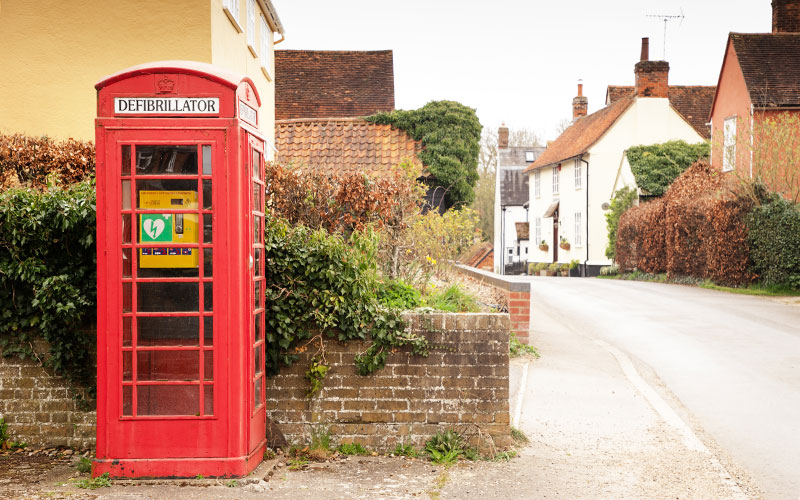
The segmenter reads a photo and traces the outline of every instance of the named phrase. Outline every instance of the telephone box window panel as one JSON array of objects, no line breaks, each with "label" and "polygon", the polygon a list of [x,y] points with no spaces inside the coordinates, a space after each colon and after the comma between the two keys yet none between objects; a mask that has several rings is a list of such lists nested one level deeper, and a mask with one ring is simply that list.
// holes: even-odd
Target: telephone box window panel
[{"label": "telephone box window panel", "polygon": [[137,320],[137,346],[198,346],[200,339],[200,317],[157,317],[139,316]]},{"label": "telephone box window panel", "polygon": [[136,175],[198,175],[198,161],[197,146],[149,145],[136,145]]},{"label": "telephone box window panel", "polygon": [[138,282],[137,287],[137,299],[138,311],[145,312],[199,312],[199,284],[190,282]]}]

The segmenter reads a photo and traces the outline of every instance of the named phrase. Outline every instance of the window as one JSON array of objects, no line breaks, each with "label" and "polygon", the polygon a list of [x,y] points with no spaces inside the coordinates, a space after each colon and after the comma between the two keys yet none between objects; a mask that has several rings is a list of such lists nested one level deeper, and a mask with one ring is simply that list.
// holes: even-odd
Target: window
[{"label": "window", "polygon": [[575,170],[574,175],[575,185],[575,189],[582,189],[582,165],[580,159],[575,159]]},{"label": "window", "polygon": [[256,7],[255,0],[247,0],[247,41],[249,48],[254,55],[256,55]]},{"label": "window", "polygon": [[582,246],[582,212],[575,212],[574,217],[574,225],[575,233],[574,239],[576,247]]},{"label": "window", "polygon": [[527,151],[526,150],[525,155],[526,162],[533,162],[535,159],[535,155],[534,151]]},{"label": "window", "polygon": [[735,166],[736,144],[736,117],[732,117],[724,119],[724,132],[723,155],[723,171],[729,171],[733,170]]},{"label": "window", "polygon": [[223,0],[223,6],[225,11],[229,18],[233,23],[235,27],[239,32],[243,31],[241,26],[240,19],[240,13],[239,4],[240,0]]},{"label": "window", "polygon": [[559,187],[560,169],[560,165],[553,167],[552,179],[552,182],[553,194],[558,194],[559,192]]},{"label": "window", "polygon": [[534,193],[536,198],[540,198],[541,186],[541,172],[537,170],[534,174]]},{"label": "window", "polygon": [[509,255],[513,255],[513,248],[509,248],[508,251]]},{"label": "window", "polygon": [[542,240],[542,229],[541,218],[536,216],[535,221],[535,235],[534,242],[538,245]]},{"label": "window", "polygon": [[272,53],[270,40],[272,32],[263,16],[261,16],[261,45],[260,62],[262,69],[267,77],[271,79],[270,73],[271,69],[271,59]]}]

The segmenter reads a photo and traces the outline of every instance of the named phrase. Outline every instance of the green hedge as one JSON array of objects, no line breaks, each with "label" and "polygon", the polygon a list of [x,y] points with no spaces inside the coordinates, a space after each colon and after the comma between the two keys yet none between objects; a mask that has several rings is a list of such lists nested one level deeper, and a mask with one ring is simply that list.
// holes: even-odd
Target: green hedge
[{"label": "green hedge", "polygon": [[675,179],[696,161],[709,156],[709,142],[690,144],[680,139],[659,144],[634,146],[628,149],[626,154],[638,187],[648,196],[662,196]]},{"label": "green hedge", "polygon": [[766,285],[783,285],[800,290],[800,210],[794,205],[779,197],[774,197],[755,207],[748,218],[748,241],[754,269]]},{"label": "green hedge", "polygon": [[72,186],[65,190],[54,188],[45,191],[14,189],[0,193],[0,347],[4,355],[18,355],[22,357],[33,357],[36,340],[43,339],[49,343],[50,353],[41,361],[80,386],[92,387],[94,378],[95,333],[90,324],[94,322],[96,298],[95,196],[94,183],[90,180]]}]

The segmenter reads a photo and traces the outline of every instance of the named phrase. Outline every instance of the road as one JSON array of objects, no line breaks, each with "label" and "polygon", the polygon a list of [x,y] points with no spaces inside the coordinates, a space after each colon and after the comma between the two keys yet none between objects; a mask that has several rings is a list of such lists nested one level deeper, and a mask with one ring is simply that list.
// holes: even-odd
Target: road
[{"label": "road", "polygon": [[[722,456],[731,458],[728,469],[740,467],[750,476],[767,499],[800,499],[800,299],[761,298],[676,285],[597,279],[533,278],[532,284],[534,333],[532,343],[550,345],[558,335],[578,335],[584,342],[631,359],[636,370],[688,427],[713,451],[719,446]],[[522,411],[537,413],[536,404],[527,401]]]}]

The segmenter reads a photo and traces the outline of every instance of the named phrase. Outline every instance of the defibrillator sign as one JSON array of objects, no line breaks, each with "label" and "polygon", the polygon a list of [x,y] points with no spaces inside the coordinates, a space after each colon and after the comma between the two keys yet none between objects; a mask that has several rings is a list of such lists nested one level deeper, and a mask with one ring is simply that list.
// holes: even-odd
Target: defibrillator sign
[{"label": "defibrillator sign", "polygon": [[[198,249],[170,246],[169,243],[176,244],[198,243],[198,218],[197,214],[171,213],[148,213],[139,215],[139,241],[143,244],[163,243],[165,246],[141,248],[139,258],[139,268],[194,268],[199,266]],[[197,208],[197,193],[193,191],[140,191],[140,209],[190,209]]]}]

